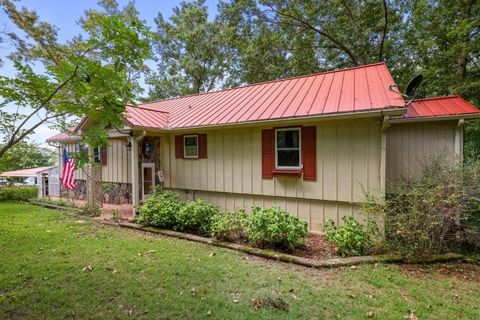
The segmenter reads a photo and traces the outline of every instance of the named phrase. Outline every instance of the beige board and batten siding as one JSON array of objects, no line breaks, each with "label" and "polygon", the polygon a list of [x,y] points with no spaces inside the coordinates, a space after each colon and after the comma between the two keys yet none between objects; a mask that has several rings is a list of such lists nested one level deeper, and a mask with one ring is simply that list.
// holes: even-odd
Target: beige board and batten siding
[{"label": "beige board and batten siding", "polygon": [[[102,182],[125,183],[131,183],[130,151],[127,150],[126,145],[126,140],[118,139],[109,139],[107,149],[107,164],[102,166]],[[79,180],[86,180],[87,176],[85,170],[81,168],[75,170],[75,178]],[[76,148],[76,144],[67,144],[66,146],[69,153],[77,152]]]},{"label": "beige board and batten siding", "polygon": [[387,135],[387,167],[386,171],[387,185],[387,192],[394,191],[394,186],[400,184],[403,178],[414,177],[420,176],[424,170],[426,166],[431,165],[432,161],[442,158],[452,164],[462,155],[456,155],[456,143],[460,144],[457,148],[460,153],[463,149],[463,132],[458,131],[458,121],[433,121],[401,123],[394,123],[388,128]]},{"label": "beige board and batten siding", "polygon": [[381,132],[381,122],[379,118],[336,121],[323,121],[317,123],[317,181],[306,181],[300,178],[286,178],[262,179],[261,130],[269,127],[248,127],[237,129],[222,129],[203,131],[207,136],[208,159],[176,159],[174,135],[161,138],[161,167],[166,173],[165,187],[179,190],[186,199],[201,198],[217,204],[224,210],[247,209],[255,205],[266,207],[276,205],[286,209],[290,213],[308,222],[311,230],[321,230],[324,223],[329,218],[341,224],[340,218],[344,215],[358,215],[359,203],[364,200],[364,190],[380,190]]}]

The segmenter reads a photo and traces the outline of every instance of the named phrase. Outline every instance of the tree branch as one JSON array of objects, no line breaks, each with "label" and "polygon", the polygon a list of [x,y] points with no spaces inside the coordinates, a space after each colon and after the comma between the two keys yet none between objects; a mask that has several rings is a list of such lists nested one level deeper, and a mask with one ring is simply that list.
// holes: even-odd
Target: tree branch
[{"label": "tree branch", "polygon": [[0,150],[0,157],[11,147],[20,141],[25,137],[32,132],[39,126],[47,120],[56,117],[54,116],[47,117],[36,124],[32,127],[26,130],[17,138],[16,137],[29,120],[49,103],[56,94],[72,80],[75,78],[78,68],[77,64],[72,75],[68,79],[64,80],[61,84],[57,86],[45,100],[26,117],[12,133],[6,144]]},{"label": "tree branch", "polygon": [[385,0],[383,0],[384,18],[384,22],[383,31],[379,46],[379,61],[383,61],[384,42],[385,42],[388,26],[388,12],[387,1]]},{"label": "tree branch", "polygon": [[354,65],[359,65],[360,61],[354,53],[345,45],[337,39],[335,38],[326,31],[318,28],[307,22],[291,14],[279,11],[269,6],[270,10],[271,10],[278,15],[292,19],[300,24],[304,27],[313,31],[323,36],[329,40],[334,44],[336,48],[342,50],[346,54],[347,54],[350,59]]}]

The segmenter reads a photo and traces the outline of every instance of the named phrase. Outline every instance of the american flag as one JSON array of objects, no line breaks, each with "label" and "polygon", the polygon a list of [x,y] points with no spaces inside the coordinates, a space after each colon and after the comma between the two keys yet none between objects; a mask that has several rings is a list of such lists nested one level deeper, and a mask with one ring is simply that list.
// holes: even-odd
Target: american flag
[{"label": "american flag", "polygon": [[63,150],[63,173],[62,184],[66,189],[71,190],[75,188],[76,182],[74,175],[75,165],[74,159],[68,157],[68,153],[65,147]]}]

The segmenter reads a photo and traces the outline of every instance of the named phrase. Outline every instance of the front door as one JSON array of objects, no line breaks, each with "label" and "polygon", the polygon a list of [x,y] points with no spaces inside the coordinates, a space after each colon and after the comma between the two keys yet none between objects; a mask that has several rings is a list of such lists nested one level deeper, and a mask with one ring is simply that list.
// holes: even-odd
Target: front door
[{"label": "front door", "polygon": [[155,176],[154,163],[142,163],[142,198],[144,201],[147,197],[147,196],[152,189],[155,185]]}]

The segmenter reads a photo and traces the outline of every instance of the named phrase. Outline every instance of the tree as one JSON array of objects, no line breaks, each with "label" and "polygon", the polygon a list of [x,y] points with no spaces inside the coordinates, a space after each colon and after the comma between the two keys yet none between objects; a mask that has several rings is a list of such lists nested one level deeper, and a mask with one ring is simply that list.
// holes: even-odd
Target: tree
[{"label": "tree", "polygon": [[[235,45],[239,50],[240,81],[250,82],[252,74],[259,74],[263,80],[287,76],[309,74],[327,69],[340,68],[382,61],[394,63],[398,52],[400,31],[402,23],[402,12],[397,4],[384,1],[367,1],[345,0],[323,1],[314,0],[302,1],[267,0],[260,1],[248,0],[232,0],[220,4],[220,15],[226,21],[231,21],[232,26],[236,26],[239,42]],[[272,56],[281,58],[272,60]]]},{"label": "tree", "polygon": [[209,21],[208,16],[208,10],[204,0],[198,0],[191,2],[183,2],[173,9],[174,13],[167,22],[160,13],[155,20],[158,29],[154,35],[153,46],[157,55],[158,65],[158,70],[147,78],[147,83],[152,86],[149,93],[150,99],[163,98],[194,93],[207,92],[222,85],[232,63],[232,52],[227,45],[230,32],[228,28],[217,20]]},{"label": "tree", "polygon": [[231,64],[230,72],[226,81],[226,86],[235,86],[246,83],[256,83],[283,77],[290,75],[294,75],[295,71],[288,67],[288,39],[277,25],[270,22],[264,12],[258,6],[255,0],[239,0],[237,1],[220,1],[218,8],[219,13],[216,20],[227,26],[234,35],[227,39],[228,45],[234,53],[234,60]]},{"label": "tree", "polygon": [[56,155],[55,150],[40,147],[36,144],[25,141],[23,141],[8,149],[0,159],[0,172],[16,170],[20,169],[40,167],[45,166],[49,166],[54,164]]},{"label": "tree", "polygon": [[21,32],[8,34],[16,49],[9,57],[18,73],[14,77],[0,76],[0,116],[3,120],[0,124],[0,132],[4,138],[4,142],[0,148],[0,158],[11,148],[25,139],[41,125],[50,124],[65,128],[68,117],[87,117],[99,125],[87,130],[85,141],[90,144],[96,146],[105,142],[106,136],[104,128],[109,124],[119,124],[127,102],[134,102],[138,88],[135,80],[144,69],[144,60],[150,56],[149,31],[138,17],[138,13],[132,3],[120,10],[115,0],[105,0],[101,2],[102,10],[89,10],[79,22],[85,35],[75,37],[66,43],[59,43],[56,28],[50,24],[41,21],[36,13],[25,8],[19,9],[9,0],[0,0],[0,5],[10,20]]},{"label": "tree", "polygon": [[[420,88],[420,97],[427,96],[459,95],[480,107],[480,2],[473,0],[448,1],[418,0],[411,3],[411,12],[406,22],[405,45],[405,62],[392,70],[398,82],[405,85],[413,75],[419,73],[423,74],[424,80]],[[470,160],[480,159],[480,124],[476,122],[467,122],[465,129],[465,159]]]}]

